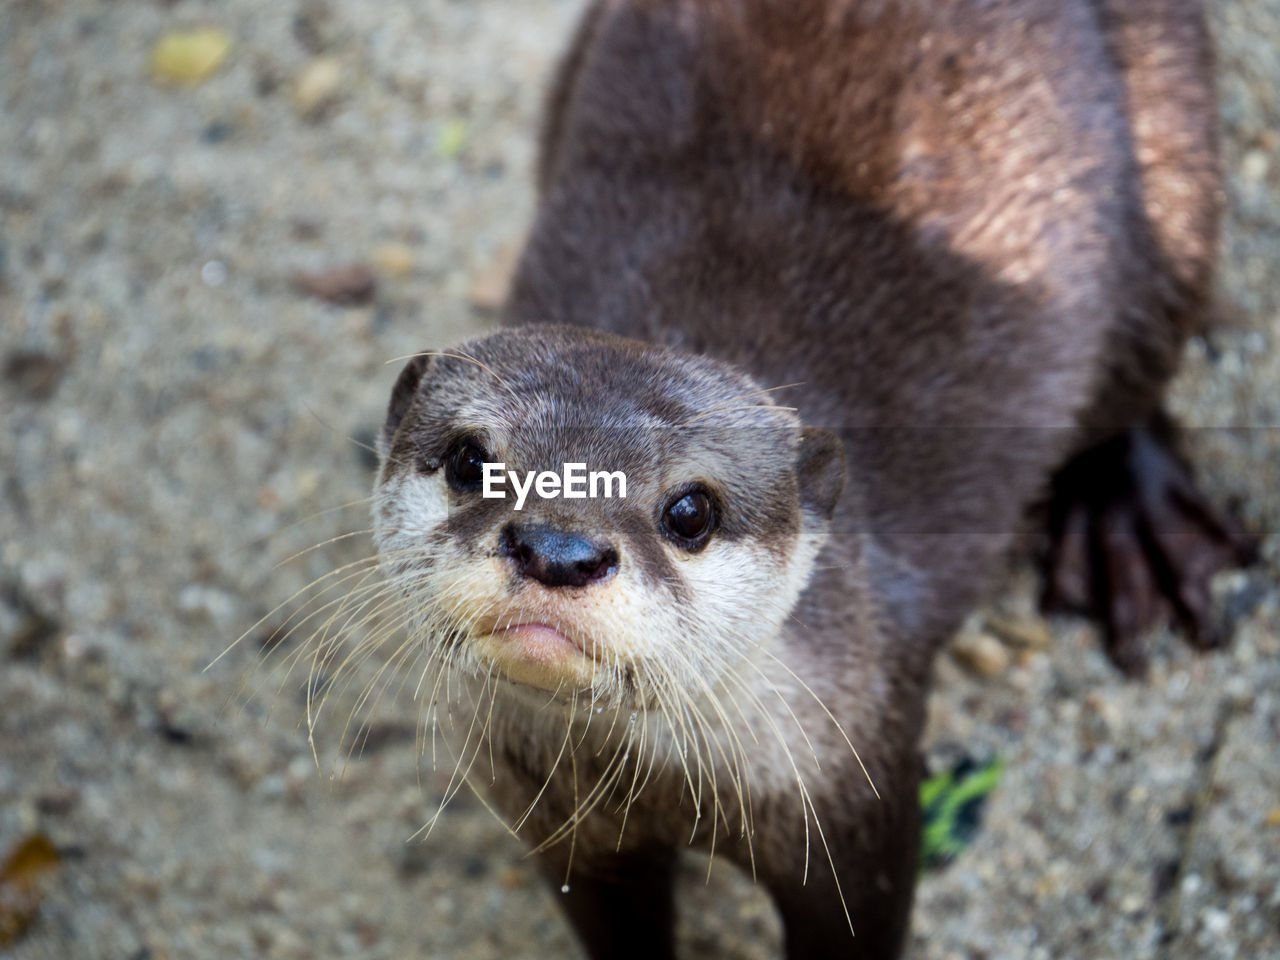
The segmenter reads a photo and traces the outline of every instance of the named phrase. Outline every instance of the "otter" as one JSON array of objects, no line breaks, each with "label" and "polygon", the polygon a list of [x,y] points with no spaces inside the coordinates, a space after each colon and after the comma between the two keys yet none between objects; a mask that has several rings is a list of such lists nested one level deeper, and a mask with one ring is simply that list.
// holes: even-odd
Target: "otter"
[{"label": "otter", "polygon": [[[1218,568],[1249,560],[1250,541],[1197,491],[1160,408],[1184,339],[1208,323],[1221,193],[1209,40],[1199,0],[598,0],[589,6],[550,89],[537,176],[540,204],[496,334],[411,358],[395,384],[381,435],[373,517],[386,598],[424,657],[421,687],[464,777],[472,770],[514,831],[536,851],[590,957],[671,958],[675,853],[689,845],[731,859],[768,888],[782,915],[787,957],[893,957],[902,952],[918,864],[918,739],[934,655],[988,589],[1032,522],[1047,521],[1046,600],[1099,616],[1116,663],[1140,671],[1144,627],[1173,615],[1197,645],[1212,646],[1207,581]],[[573,464],[626,476],[626,497],[500,499],[482,495],[486,475],[497,463],[521,476]]]}]

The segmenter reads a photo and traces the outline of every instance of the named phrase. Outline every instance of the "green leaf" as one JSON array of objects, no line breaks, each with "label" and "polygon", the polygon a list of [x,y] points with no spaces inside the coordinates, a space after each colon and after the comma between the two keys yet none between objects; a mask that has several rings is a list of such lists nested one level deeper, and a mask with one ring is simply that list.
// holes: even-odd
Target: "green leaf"
[{"label": "green leaf", "polygon": [[1004,770],[1004,759],[998,755],[985,765],[978,766],[968,757],[963,758],[953,767],[923,781],[919,791],[923,822],[921,852],[922,868],[939,867],[951,861],[971,843],[979,828],[986,797],[992,792],[1001,780]]}]

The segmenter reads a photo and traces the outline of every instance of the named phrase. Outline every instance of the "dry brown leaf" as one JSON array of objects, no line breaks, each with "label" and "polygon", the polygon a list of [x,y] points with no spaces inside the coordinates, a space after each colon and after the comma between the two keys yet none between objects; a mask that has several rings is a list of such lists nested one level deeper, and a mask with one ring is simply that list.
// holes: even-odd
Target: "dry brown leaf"
[{"label": "dry brown leaf", "polygon": [[371,269],[363,264],[353,264],[316,272],[295,272],[290,279],[296,290],[331,303],[345,305],[359,305],[371,302],[376,292],[377,278]]},{"label": "dry brown leaf", "polygon": [[25,934],[39,908],[45,884],[60,862],[60,855],[48,838],[40,834],[30,836],[12,850],[0,868],[0,947],[12,945]]},{"label": "dry brown leaf", "polygon": [[198,28],[170,33],[159,38],[152,51],[150,66],[152,76],[160,83],[188,85],[197,85],[216,73],[231,51],[232,40],[229,34],[219,28]]}]

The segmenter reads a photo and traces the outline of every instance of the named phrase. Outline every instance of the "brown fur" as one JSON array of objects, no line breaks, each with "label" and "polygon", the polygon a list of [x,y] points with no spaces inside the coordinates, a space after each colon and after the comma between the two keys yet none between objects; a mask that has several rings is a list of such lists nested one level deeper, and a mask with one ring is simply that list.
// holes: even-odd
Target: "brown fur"
[{"label": "brown fur", "polygon": [[[1197,0],[1005,2],[649,0],[595,4],[553,87],[542,167],[542,205],[506,311],[510,320],[582,324],[725,359],[770,384],[804,382],[785,402],[798,404],[803,421],[843,428],[862,516],[845,509],[837,528],[882,531],[890,545],[874,574],[885,611],[912,634],[940,638],[967,605],[1031,499],[1067,454],[1151,414],[1194,317],[1207,300],[1220,192],[1207,33]],[[921,665],[933,648],[920,642]]]},{"label": "brown fur", "polygon": [[[798,801],[774,753],[760,750],[752,845],[722,829],[717,848],[767,883],[784,914],[788,957],[896,957],[907,930],[918,838],[916,746],[932,657],[989,583],[1028,506],[1070,454],[1153,413],[1184,338],[1207,304],[1220,196],[1207,36],[1197,0],[602,0],[590,7],[552,89],[539,174],[541,206],[506,309],[509,321],[590,327],[718,361],[766,386],[800,383],[777,400],[798,407],[801,421],[839,429],[845,443],[848,479],[822,556],[786,627],[787,658],[862,750],[878,799],[812,699],[797,694],[789,704],[813,735],[824,764],[809,785],[835,868],[829,870]],[[669,858],[690,840],[708,846],[714,813],[695,825],[686,780],[666,769],[632,803],[620,851],[616,816],[595,812],[577,827],[567,908],[593,957],[670,956]],[[549,784],[522,832],[537,843],[574,813],[576,783],[593,784],[609,752],[554,768],[556,735],[505,720],[499,708],[490,737],[499,750],[493,794],[514,818]],[[609,363],[584,362],[576,332],[558,327],[538,342],[554,371],[530,389],[594,396],[604,412],[649,382],[608,348]],[[397,390],[387,444],[395,452],[397,430],[410,393]],[[564,844],[546,854],[557,885],[570,867]],[[857,936],[849,940],[842,898]]]}]

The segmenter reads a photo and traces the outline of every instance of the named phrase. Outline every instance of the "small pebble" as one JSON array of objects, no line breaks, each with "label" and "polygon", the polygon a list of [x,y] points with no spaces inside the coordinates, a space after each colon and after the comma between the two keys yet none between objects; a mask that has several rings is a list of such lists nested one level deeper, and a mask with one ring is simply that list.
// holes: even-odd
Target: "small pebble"
[{"label": "small pebble", "polygon": [[490,260],[471,275],[468,288],[468,298],[473,307],[486,311],[495,311],[501,308],[506,298],[522,246],[517,240],[502,245]]},{"label": "small pebble", "polygon": [[342,84],[342,66],[336,59],[329,57],[316,57],[303,67],[294,86],[293,95],[293,105],[299,116],[308,120],[318,119],[337,100]]},{"label": "small pebble", "polygon": [[1052,646],[1052,635],[1047,623],[1043,619],[1013,620],[988,614],[985,619],[985,624],[1000,640],[1017,649],[1044,650]]},{"label": "small pebble", "polygon": [[515,890],[528,886],[529,878],[527,872],[516,867],[505,867],[497,875],[498,884],[505,890]]},{"label": "small pebble", "polygon": [[407,245],[400,243],[387,243],[377,246],[371,253],[370,259],[373,266],[380,273],[393,277],[404,277],[409,275],[414,267],[414,258],[413,251]]},{"label": "small pebble", "polygon": [[980,676],[990,678],[1000,675],[1008,668],[1010,660],[1009,651],[989,632],[963,633],[956,638],[951,647],[952,656],[967,669]]},{"label": "small pebble", "polygon": [[295,482],[295,494],[300,499],[311,496],[320,488],[323,478],[318,470],[303,470],[297,476]]},{"label": "small pebble", "polygon": [[213,287],[220,287],[227,281],[228,271],[224,263],[218,260],[212,260],[205,263],[201,269],[201,277],[206,286]]},{"label": "small pebble", "polygon": [[71,812],[78,804],[80,800],[80,791],[74,787],[66,786],[56,786],[42,791],[36,795],[35,804],[38,811],[43,814],[51,816],[63,816]]},{"label": "small pebble", "polygon": [[1209,908],[1202,914],[1202,922],[1206,931],[1214,935],[1221,935],[1226,933],[1230,926],[1231,920],[1230,915],[1221,909]]},{"label": "small pebble", "polygon": [[1114,740],[1117,732],[1121,727],[1123,720],[1123,713],[1110,697],[1102,693],[1092,693],[1084,699],[1080,715],[1080,734],[1083,745],[1088,749],[1095,749]]},{"label": "small pebble", "polygon": [[277,798],[283,796],[286,791],[286,783],[283,774],[274,773],[263,777],[256,785],[258,794],[265,798]]},{"label": "small pebble", "polygon": [[1269,169],[1270,161],[1266,152],[1258,149],[1249,150],[1244,156],[1241,167],[1242,176],[1247,180],[1254,182],[1260,182],[1266,178]]},{"label": "small pebble", "polygon": [[70,663],[82,659],[90,651],[90,645],[82,635],[73,633],[68,635],[63,639],[62,648],[63,658]]},{"label": "small pebble", "polygon": [[192,619],[217,623],[229,623],[233,621],[238,609],[237,600],[226,591],[200,584],[187,584],[179,593],[177,600],[177,609]]},{"label": "small pebble", "polygon": [[316,219],[304,216],[295,216],[290,218],[288,222],[291,234],[295,239],[305,242],[313,241],[321,237],[324,231],[324,226],[322,222]]},{"label": "small pebble", "polygon": [[52,396],[61,381],[67,366],[66,359],[39,351],[21,350],[12,351],[4,361],[4,379],[14,385],[24,397],[34,400],[45,400]]}]

